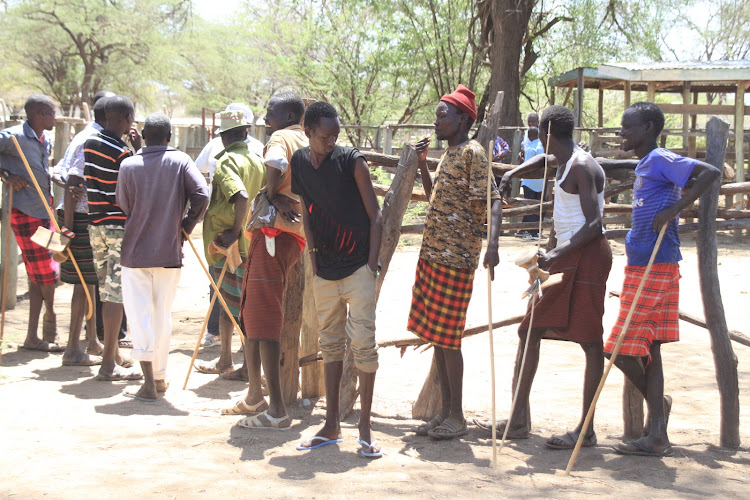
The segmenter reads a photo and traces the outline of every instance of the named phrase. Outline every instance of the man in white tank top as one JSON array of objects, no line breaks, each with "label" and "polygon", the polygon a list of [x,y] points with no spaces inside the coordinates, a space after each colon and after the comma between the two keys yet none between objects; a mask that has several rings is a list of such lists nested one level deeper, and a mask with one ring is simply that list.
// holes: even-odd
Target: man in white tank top
[{"label": "man in white tank top", "polygon": [[[539,360],[540,344],[543,338],[572,341],[580,344],[585,354],[586,363],[582,415],[579,423],[574,430],[550,438],[545,444],[551,449],[572,449],[575,445],[587,411],[603,372],[603,333],[602,320],[607,279],[612,263],[611,251],[604,234],[602,221],[605,177],[604,171],[590,155],[576,146],[572,137],[574,126],[573,113],[563,106],[551,106],[545,110],[539,127],[542,144],[548,144],[546,153],[558,164],[554,194],[554,225],[557,236],[556,247],[547,253],[540,252],[538,262],[540,267],[554,273],[563,273],[564,281],[545,290],[543,297],[535,306],[535,315],[519,389],[518,400],[510,420],[496,423],[501,434],[509,424],[508,437],[512,439],[527,438],[531,430],[529,395]],[[513,177],[520,177],[544,167],[544,156],[540,155],[505,174],[500,185],[501,190],[508,188]],[[519,348],[516,360],[513,389],[518,378],[530,320],[528,311],[519,328]],[[584,441],[584,446],[594,446],[597,442],[592,423]],[[490,422],[474,420],[481,427],[490,428]]]}]

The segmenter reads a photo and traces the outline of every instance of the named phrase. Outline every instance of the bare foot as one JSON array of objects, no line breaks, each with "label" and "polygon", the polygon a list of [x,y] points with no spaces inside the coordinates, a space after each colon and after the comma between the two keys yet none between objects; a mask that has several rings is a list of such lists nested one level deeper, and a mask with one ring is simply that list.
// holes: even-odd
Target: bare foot
[{"label": "bare foot", "polygon": [[227,364],[220,364],[220,357],[214,360],[209,362],[199,361],[201,360],[195,362],[194,366],[197,371],[201,373],[208,374],[220,374],[229,371],[233,370],[234,366],[231,361]]},{"label": "bare foot", "polygon": [[248,373],[246,367],[242,367],[235,370],[225,371],[220,374],[220,378],[228,380],[248,382]]},{"label": "bare foot", "polygon": [[156,392],[161,393],[165,393],[169,386],[170,385],[168,381],[164,380],[155,380],[155,382]]},{"label": "bare foot", "polygon": [[101,365],[103,357],[90,355],[79,350],[70,353],[67,351],[63,354],[62,361],[62,366],[90,366]]},{"label": "bare foot", "polygon": [[88,354],[96,356],[101,356],[103,353],[103,344],[96,339],[94,342],[88,340],[86,351],[84,351]]},{"label": "bare foot", "polygon": [[[512,424],[508,431],[507,439],[527,439],[529,436],[529,429],[524,425],[516,426]],[[488,420],[483,420],[476,418],[472,421],[478,427],[483,430],[491,432],[492,428],[492,423]],[[508,424],[508,420],[502,420],[496,422],[496,431],[499,437],[502,437]]]},{"label": "bare foot", "polygon": [[157,400],[158,396],[155,386],[152,385],[148,388],[146,383],[140,387],[139,391],[134,392],[128,391],[123,392],[124,396],[138,400],[144,402],[154,402]]},{"label": "bare foot", "polygon": [[115,365],[111,373],[109,373],[100,369],[99,373],[94,377],[98,380],[109,381],[132,380],[139,380],[143,378],[143,376],[140,372],[124,368],[118,365]]}]

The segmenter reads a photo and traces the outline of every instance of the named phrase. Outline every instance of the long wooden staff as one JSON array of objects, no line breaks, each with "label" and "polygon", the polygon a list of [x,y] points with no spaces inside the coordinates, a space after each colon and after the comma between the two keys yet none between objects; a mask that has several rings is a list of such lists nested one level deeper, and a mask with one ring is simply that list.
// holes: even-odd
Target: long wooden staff
[{"label": "long wooden staff", "polygon": [[[491,374],[491,414],[492,422],[495,423],[496,413],[495,363],[494,360],[494,348],[492,312],[492,280],[491,275],[494,270],[490,269],[487,276],[488,310],[489,351]],[[488,145],[488,159],[486,203],[487,217],[487,239],[490,243],[492,220],[491,181],[493,173],[492,170],[492,160],[494,141]],[[495,468],[497,463],[496,428],[493,423],[492,430],[492,467]]]},{"label": "long wooden staff", "polygon": [[[2,262],[3,266],[2,291],[0,330],[0,361],[2,357],[2,352],[4,333],[6,306],[8,271],[10,244],[10,240],[5,243],[5,249]],[[12,186],[9,186],[9,192],[8,209],[12,211],[13,197],[13,192],[14,190]],[[9,228],[7,232],[9,240],[12,236],[11,230]],[[10,217],[8,217],[7,221],[10,221]]]},{"label": "long wooden staff", "polygon": [[[25,156],[15,136],[11,135],[11,138],[36,190],[41,198],[42,202],[50,217],[51,223],[54,227],[57,233],[61,233],[60,227],[53,212],[50,207],[48,200],[41,189]],[[91,318],[93,313],[93,303],[83,276],[70,248],[66,248],[70,259],[75,268],[84,290],[87,299],[88,311],[86,315],[87,320]]]},{"label": "long wooden staff", "polygon": [[567,466],[565,474],[569,475],[575,463],[577,456],[580,451],[585,435],[592,419],[597,401],[612,367],[620,350],[621,346],[625,339],[631,320],[647,278],[660,246],[668,224],[668,221],[662,227],[644,273],[642,277],[625,320],[623,327],[619,335],[611,356],[599,384],[598,388],[590,405],[575,447]]},{"label": "long wooden staff", "polygon": [[244,334],[228,307],[216,283],[211,276],[206,266],[200,256],[195,246],[187,232],[183,228],[182,232],[186,239],[189,243],[196,257],[209,280],[211,285],[214,289],[215,294],[214,297],[218,299],[226,313],[232,322],[238,333],[244,348],[245,343]]},{"label": "long wooden staff", "polygon": [[[198,337],[186,376],[184,384],[182,389],[185,390],[198,353],[200,348],[203,337],[207,327],[207,325],[217,298],[217,294],[215,292],[212,298]],[[216,286],[220,287],[227,269],[229,260],[227,256],[221,272]]]},{"label": "long wooden staff", "polygon": [[[513,416],[517,401],[528,351],[530,336],[531,338],[535,311],[535,306],[539,289],[534,289],[531,294],[531,308],[528,328],[526,334],[525,344],[520,367],[518,373],[516,385],[513,395],[509,418],[506,423],[501,442],[500,449],[504,447],[507,436],[510,426],[510,422]],[[541,238],[543,234],[543,230],[542,221],[545,186],[543,186],[542,194],[539,205],[539,225],[537,245],[537,254],[541,247]],[[544,153],[545,155],[543,180],[546,183],[548,171],[548,157],[549,143],[551,128],[551,119],[548,123],[547,138]],[[496,426],[493,418],[493,431]],[[536,285],[541,288],[541,282]]]}]

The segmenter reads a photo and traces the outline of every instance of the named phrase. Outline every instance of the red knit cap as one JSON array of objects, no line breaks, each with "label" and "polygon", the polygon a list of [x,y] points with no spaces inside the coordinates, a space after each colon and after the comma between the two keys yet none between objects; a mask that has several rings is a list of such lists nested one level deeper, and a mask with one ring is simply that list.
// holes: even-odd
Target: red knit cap
[{"label": "red knit cap", "polygon": [[460,110],[466,113],[475,121],[477,118],[477,112],[475,100],[475,93],[460,83],[454,92],[443,96],[440,101],[451,104]]}]

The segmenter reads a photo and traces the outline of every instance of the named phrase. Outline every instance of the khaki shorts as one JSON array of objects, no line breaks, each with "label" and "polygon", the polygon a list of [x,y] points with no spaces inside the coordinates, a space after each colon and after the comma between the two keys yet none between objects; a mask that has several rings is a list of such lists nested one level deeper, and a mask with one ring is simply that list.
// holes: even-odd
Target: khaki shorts
[{"label": "khaki shorts", "polygon": [[121,270],[120,260],[121,256],[121,245],[124,234],[124,227],[117,225],[91,225],[88,229],[94,257],[94,262],[99,284],[99,294],[102,302],[122,303]]},{"label": "khaki shorts", "polygon": [[313,279],[313,285],[319,330],[319,343],[324,363],[343,361],[346,349],[346,336],[350,338],[355,367],[366,373],[374,373],[378,367],[378,358],[375,335],[376,299],[376,279],[366,263],[351,275],[340,280],[326,280],[317,276]]}]

